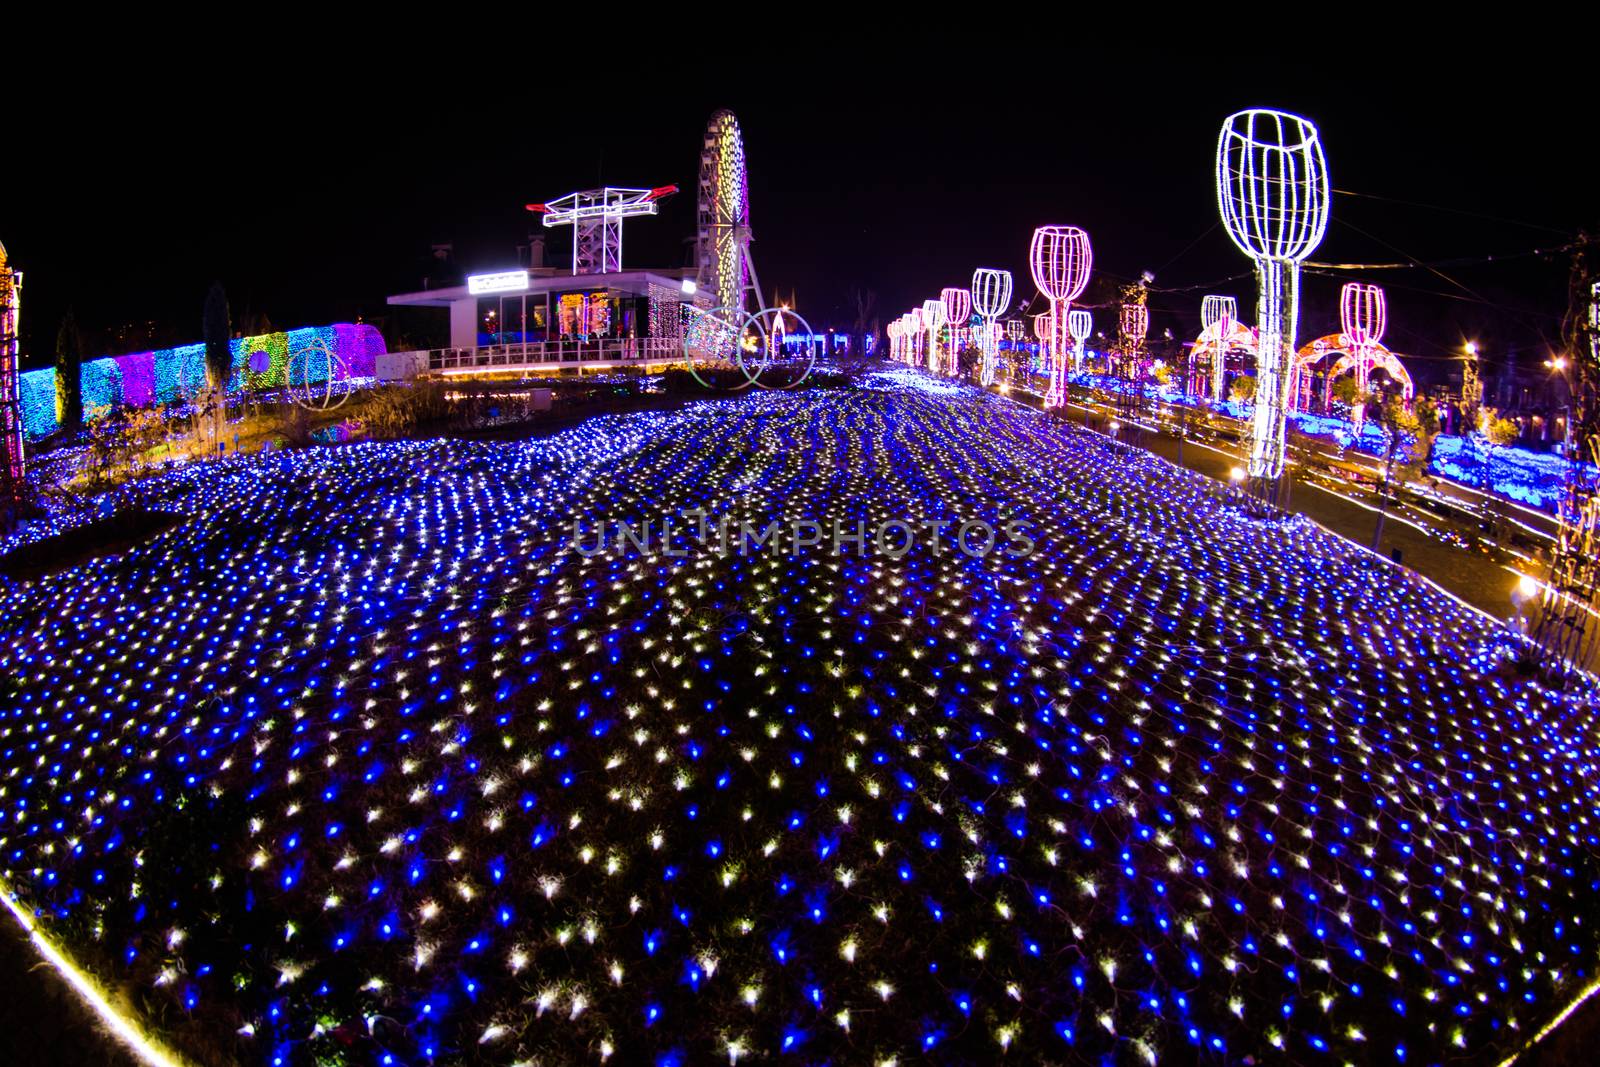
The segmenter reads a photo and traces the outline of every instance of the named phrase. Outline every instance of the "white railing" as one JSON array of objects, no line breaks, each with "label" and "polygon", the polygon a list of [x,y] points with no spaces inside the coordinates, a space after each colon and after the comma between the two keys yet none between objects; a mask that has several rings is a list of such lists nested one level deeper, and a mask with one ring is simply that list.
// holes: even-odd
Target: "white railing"
[{"label": "white railing", "polygon": [[504,344],[469,348],[449,348],[430,350],[427,354],[427,367],[430,372],[504,368],[509,369],[555,364],[654,362],[679,358],[682,353],[681,342],[675,338],[639,338],[635,339],[606,339],[587,341],[560,341]]}]

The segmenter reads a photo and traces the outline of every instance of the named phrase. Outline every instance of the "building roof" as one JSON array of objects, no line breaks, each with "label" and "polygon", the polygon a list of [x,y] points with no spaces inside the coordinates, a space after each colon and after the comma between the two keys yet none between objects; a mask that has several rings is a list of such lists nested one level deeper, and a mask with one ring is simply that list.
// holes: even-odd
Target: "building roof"
[{"label": "building roof", "polygon": [[[601,274],[574,275],[563,271],[549,273],[528,271],[527,288],[520,287],[478,294],[485,296],[501,296],[542,295],[546,293],[604,289],[642,296],[648,295],[651,284],[676,290],[680,290],[683,280],[693,276],[694,268],[670,268],[661,270],[631,270]],[[391,295],[387,299],[388,305],[403,306],[447,307],[456,302],[475,296],[468,285],[456,286]],[[503,273],[515,274],[521,268]]]}]

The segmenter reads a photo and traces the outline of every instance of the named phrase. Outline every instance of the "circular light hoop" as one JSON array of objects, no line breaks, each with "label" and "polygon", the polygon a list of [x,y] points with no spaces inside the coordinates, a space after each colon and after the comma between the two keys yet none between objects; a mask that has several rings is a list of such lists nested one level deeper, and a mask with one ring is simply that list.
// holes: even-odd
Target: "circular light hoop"
[{"label": "circular light hoop", "polygon": [[[760,378],[773,362],[773,337],[775,333],[796,332],[782,330],[782,315],[792,315],[804,329],[800,331],[809,336],[812,332],[808,322],[796,312],[779,308],[762,308],[746,313],[742,308],[719,305],[700,312],[702,319],[711,320],[717,339],[727,339],[732,351],[731,359],[712,354],[712,361],[731,362],[747,379],[731,389],[737,392],[756,384],[764,389],[782,390],[796,388],[807,379],[815,368],[816,356],[814,348],[808,344],[805,371],[795,380],[785,385],[773,386],[761,382]],[[681,345],[687,367],[695,381],[708,390],[715,388],[700,375],[690,333],[685,332]],[[753,328],[758,339],[756,346],[763,354],[754,371],[747,365],[743,341]],[[776,331],[768,330],[767,323],[770,318],[777,327]]]},{"label": "circular light hoop", "polygon": [[[343,377],[345,369],[343,361],[320,337],[312,337],[308,342],[289,353],[285,372],[286,388],[292,402],[308,411],[329,411],[338,409],[349,399],[350,390],[335,392],[336,380]],[[326,370],[326,377],[318,384],[307,379],[307,370],[313,365],[310,360],[311,355],[317,356]]]}]

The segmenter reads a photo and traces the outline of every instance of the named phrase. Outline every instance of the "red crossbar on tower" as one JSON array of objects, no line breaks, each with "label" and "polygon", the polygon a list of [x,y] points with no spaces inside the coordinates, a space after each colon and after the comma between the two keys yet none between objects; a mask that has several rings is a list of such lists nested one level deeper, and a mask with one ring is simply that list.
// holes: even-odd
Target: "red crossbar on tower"
[{"label": "red crossbar on tower", "polygon": [[542,214],[544,228],[569,225],[574,226],[573,274],[600,274],[618,272],[622,269],[622,219],[629,217],[656,214],[659,201],[679,190],[675,184],[647,189],[609,187],[574,192],[548,202],[526,204],[527,210]]}]

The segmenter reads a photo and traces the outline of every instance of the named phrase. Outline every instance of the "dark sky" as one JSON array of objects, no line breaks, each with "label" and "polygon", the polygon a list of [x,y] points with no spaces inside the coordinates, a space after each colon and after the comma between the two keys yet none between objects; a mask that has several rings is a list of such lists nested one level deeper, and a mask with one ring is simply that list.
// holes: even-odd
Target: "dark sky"
[{"label": "dark sky", "polygon": [[[967,59],[942,83],[920,65],[885,67],[882,46],[797,48],[807,63],[708,83],[629,65],[602,90],[593,71],[530,63],[508,77],[466,65],[401,75],[388,65],[328,64],[316,78],[230,77],[220,89],[182,66],[145,65],[135,79],[101,65],[90,103],[70,111],[22,109],[0,196],[0,237],[27,278],[24,324],[28,366],[47,361],[68,305],[91,332],[151,318],[184,339],[196,339],[206,285],[224,281],[235,313],[264,312],[277,328],[384,315],[384,295],[416,288],[429,244],[450,241],[468,270],[511,266],[532,220],[521,205],[594,184],[683,186],[659,216],[626,224],[626,264],[679,264],[692,231],[698,138],[714,108],[732,107],[746,131],[755,260],[766,288],[794,294],[814,325],[848,325],[854,288],[870,288],[885,319],[986,265],[1011,268],[1027,298],[1026,246],[1033,226],[1048,222],[1084,225],[1094,240],[1097,274],[1113,282],[1154,271],[1152,331],[1193,335],[1203,292],[1232,292],[1251,305],[1249,267],[1218,226],[1212,174],[1217,129],[1228,112],[1251,105],[1293,109],[1319,122],[1336,190],[1331,227],[1314,261],[1380,263],[1417,259],[1441,267],[1307,276],[1302,339],[1337,329],[1336,292],[1342,280],[1377,280],[1389,289],[1391,345],[1438,368],[1471,335],[1491,353],[1541,358],[1565,305],[1566,257],[1529,254],[1562,245],[1579,227],[1600,225],[1600,195],[1578,140],[1595,123],[1590,90],[1549,45],[1493,52],[1440,42],[1343,72],[1329,65],[1210,70],[1191,53],[1142,50],[1137,64],[1087,61],[1031,77],[1000,59],[993,75]],[[74,75],[56,70],[44,92],[68,90]]]}]

